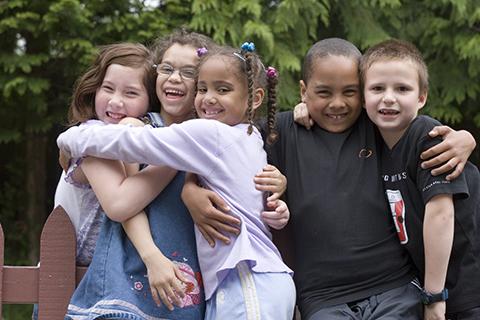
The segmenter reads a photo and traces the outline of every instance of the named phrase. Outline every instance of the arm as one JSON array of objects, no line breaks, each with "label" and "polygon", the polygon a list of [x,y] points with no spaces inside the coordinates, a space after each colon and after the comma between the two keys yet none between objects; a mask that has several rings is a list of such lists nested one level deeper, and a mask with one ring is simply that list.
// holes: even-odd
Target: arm
[{"label": "arm", "polygon": [[271,165],[266,165],[261,173],[257,174],[254,179],[256,189],[262,191],[272,193],[267,199],[267,201],[273,201],[279,199],[285,191],[287,186],[287,179],[275,166]]},{"label": "arm", "polygon": [[224,136],[220,135],[219,129],[220,125],[215,121],[197,119],[162,128],[134,127],[115,125],[100,125],[95,122],[73,127],[61,134],[57,140],[58,146],[69,155],[75,157],[80,157],[85,155],[118,160],[131,163],[143,163],[153,165],[166,165],[175,169],[195,173],[206,176],[216,167],[222,164],[218,156],[219,151],[227,142]]},{"label": "arm", "polygon": [[[426,291],[433,293],[441,292],[445,286],[445,282],[450,255],[452,248],[454,233],[454,208],[451,194],[440,194],[430,199],[426,205],[424,218],[423,231],[425,254],[425,282],[424,286]],[[438,302],[425,307],[425,319],[429,320],[436,319],[445,319],[446,307],[445,302]]]},{"label": "arm", "polygon": [[476,145],[475,139],[473,137],[470,133],[464,130],[456,131],[446,126],[439,126],[434,128],[429,134],[431,137],[442,136],[444,140],[437,145],[427,150],[421,154],[421,159],[426,160],[422,164],[422,168],[426,169],[441,165],[441,166],[432,170],[431,172],[434,176],[453,171],[447,176],[447,180],[452,180],[456,178],[461,174],[468,159]]},{"label": "arm", "polygon": [[165,257],[155,244],[150,233],[149,224],[146,214],[142,212],[122,223],[124,230],[131,241],[137,250],[142,260],[145,264],[147,268],[148,278],[153,299],[160,306],[160,299],[169,310],[173,310],[173,304],[181,306],[181,300],[184,296],[184,289],[181,284],[187,281],[178,268],[172,261]]},{"label": "arm", "polygon": [[81,167],[105,212],[112,220],[120,222],[133,216],[145,208],[169,183],[176,174],[176,170],[166,167],[148,167],[134,175],[126,178],[126,171],[122,163],[118,161],[87,157],[82,162]]},{"label": "arm", "polygon": [[224,200],[214,192],[201,187],[197,185],[196,175],[191,174],[187,174],[181,196],[193,219],[199,230],[207,241],[213,248],[215,245],[215,239],[222,241],[226,244],[230,243],[230,239],[221,232],[231,233],[237,235],[240,231],[238,227],[240,224],[240,220],[228,214],[230,210]]}]

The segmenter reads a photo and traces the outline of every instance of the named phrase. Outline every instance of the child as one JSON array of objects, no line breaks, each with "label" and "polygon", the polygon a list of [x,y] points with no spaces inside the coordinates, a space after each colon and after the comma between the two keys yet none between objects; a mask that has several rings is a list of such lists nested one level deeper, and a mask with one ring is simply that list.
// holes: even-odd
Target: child
[{"label": "child", "polygon": [[385,147],[382,153],[382,172],[384,184],[396,230],[401,242],[409,252],[415,264],[423,274],[422,300],[425,305],[424,319],[445,319],[446,312],[449,319],[480,319],[480,236],[478,228],[480,224],[480,175],[478,169],[468,161],[460,177],[449,182],[444,175],[435,177],[420,167],[419,152],[439,142],[427,138],[428,132],[439,123],[435,120],[426,116],[418,116],[418,111],[426,104],[428,89],[428,69],[419,51],[410,43],[398,40],[388,40],[371,47],[363,56],[360,65],[360,73],[364,88],[365,106],[369,117],[377,126],[385,142]]},{"label": "child", "polygon": [[261,137],[257,129],[251,123],[255,109],[261,105],[264,95],[265,70],[255,53],[223,48],[209,53],[201,62],[199,69],[195,110],[202,119],[189,121],[166,128],[151,129],[93,125],[70,129],[59,137],[58,143],[61,149],[68,148],[72,155],[89,154],[155,164],[161,163],[197,174],[202,184],[220,194],[227,202],[233,215],[242,221],[241,232],[237,238],[232,238],[230,245],[219,244],[212,249],[196,230],[197,249],[204,281],[207,303],[206,319],[246,319],[251,317],[266,319],[288,319],[292,317],[295,298],[295,291],[289,268],[283,263],[277,250],[271,241],[271,235],[266,226],[260,219],[260,213],[263,209],[263,193],[255,189],[251,177],[266,165],[266,158]]},{"label": "child", "polygon": [[[107,123],[119,123],[124,117],[137,117],[142,116],[147,112],[149,104],[154,107],[159,103],[154,93],[153,80],[150,71],[150,51],[141,44],[120,43],[102,47],[99,52],[96,60],[86,73],[77,81],[69,113],[70,124],[73,125],[91,118],[95,118]],[[122,164],[90,158],[86,159],[80,158],[73,161],[66,172],[62,173],[55,195],[55,206],[60,205],[66,210],[74,226],[77,236],[77,264],[86,266],[90,264],[103,217],[103,212],[94,190],[99,180],[98,175],[106,173],[99,168],[101,162],[108,167],[120,166]],[[165,186],[161,183],[151,190],[152,198]],[[122,203],[115,202],[117,206],[121,207],[132,198],[121,197]],[[102,203],[105,210],[109,208],[107,203]],[[135,198],[136,194],[127,194]],[[140,205],[139,210],[144,209]]]},{"label": "child", "polygon": [[[301,95],[315,121],[311,131],[294,123],[292,111],[281,113],[277,117],[278,142],[266,147],[270,161],[286,175],[289,183],[285,198],[292,212],[290,225],[293,232],[287,243],[293,244],[295,277],[298,295],[297,300],[303,319],[420,319],[422,312],[416,287],[410,283],[414,276],[408,257],[396,238],[391,221],[385,214],[388,210],[379,173],[379,165],[377,155],[377,140],[374,127],[361,109],[358,64],[361,54],[355,46],[343,39],[325,39],[312,46],[305,57],[303,81],[301,81]],[[471,138],[466,138],[463,133],[455,133],[446,138],[456,140],[452,145],[468,147],[472,151]],[[194,217],[193,211],[205,211],[205,208],[193,208],[191,200],[188,207]],[[459,153],[465,160],[469,156]],[[453,153],[460,156],[457,148]]]},{"label": "child", "polygon": [[[116,179],[120,178],[116,169],[106,160],[87,157],[81,164],[87,162],[89,171],[96,180],[91,185],[110,219],[105,219],[99,238],[94,240],[97,244],[94,256],[87,272],[73,295],[66,317],[73,319],[85,317],[91,319],[99,317],[138,319],[165,317],[172,319],[202,319],[204,315],[203,291],[193,235],[193,223],[180,198],[180,191],[183,184],[183,173],[176,174],[176,169],[148,167],[131,179],[124,180],[125,174],[121,175],[123,189],[116,189],[112,176]],[[151,125],[161,126],[189,119],[193,116],[192,108],[197,59],[196,48],[211,45],[211,40],[201,35],[180,30],[156,42],[156,55],[153,62],[148,49],[142,61],[146,64],[141,73],[150,77],[141,94],[160,99],[162,106],[161,114],[148,114]],[[76,117],[79,122],[94,117],[87,112],[95,100],[96,107],[103,89],[109,92],[121,90],[114,85],[119,81],[127,81],[132,78],[132,74],[119,74],[113,79],[104,79],[101,88],[95,91],[95,84],[101,82],[102,75],[118,64],[130,62],[119,59],[106,59],[101,55],[92,71],[80,80],[79,88],[88,85],[88,90],[80,90],[80,101],[86,97],[91,98],[83,104],[77,114],[87,114],[82,118]],[[169,306],[160,306],[155,285],[164,269],[174,270],[175,274],[188,288],[180,292],[181,299],[174,301],[183,307],[171,313]],[[154,62],[170,63],[181,71],[172,75],[159,72],[155,82]],[[130,85],[123,88],[124,96],[115,98],[122,107],[126,107],[130,99],[136,96]],[[127,221],[155,198],[147,209],[149,218],[142,213]],[[119,111],[109,109],[107,114],[121,119]],[[146,100],[142,113],[130,115],[136,117],[145,114],[148,104]],[[147,225],[147,230],[142,230],[142,234],[138,234],[138,227]],[[163,174],[150,174],[152,170],[163,170]],[[166,189],[156,198],[160,188],[167,185]],[[124,222],[125,233],[122,228],[119,222]],[[96,162],[90,164],[89,158]],[[125,231],[132,240],[127,239]],[[150,235],[149,223],[152,227]]]}]

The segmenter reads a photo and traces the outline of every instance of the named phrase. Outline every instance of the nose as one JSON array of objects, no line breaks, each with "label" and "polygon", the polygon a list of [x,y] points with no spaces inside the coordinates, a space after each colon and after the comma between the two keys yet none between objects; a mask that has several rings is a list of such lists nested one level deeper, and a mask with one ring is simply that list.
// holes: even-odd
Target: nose
[{"label": "nose", "polygon": [[111,97],[109,101],[108,100],[108,105],[109,105],[114,108],[119,108],[123,107],[124,104],[123,99],[119,93],[114,93]]},{"label": "nose", "polygon": [[345,101],[341,95],[335,95],[330,103],[330,107],[335,108],[343,108],[346,106],[346,102]]},{"label": "nose", "polygon": [[173,71],[169,76],[168,80],[172,82],[181,82],[182,80],[182,78],[181,78],[179,70],[173,70]]},{"label": "nose", "polygon": [[217,101],[216,97],[212,94],[206,93],[208,94],[205,94],[204,98],[204,102],[208,105],[214,105]]},{"label": "nose", "polygon": [[392,90],[388,89],[387,89],[384,94],[382,101],[386,104],[391,104],[395,103],[396,99],[394,94],[393,94]]}]

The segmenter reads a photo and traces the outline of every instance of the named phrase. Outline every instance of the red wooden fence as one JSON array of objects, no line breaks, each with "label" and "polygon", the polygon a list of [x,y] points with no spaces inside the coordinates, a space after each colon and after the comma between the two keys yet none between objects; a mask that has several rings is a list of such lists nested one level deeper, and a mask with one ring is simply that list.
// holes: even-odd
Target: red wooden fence
[{"label": "red wooden fence", "polygon": [[2,304],[26,304],[39,303],[39,320],[50,320],[63,319],[71,296],[77,284],[86,271],[86,267],[76,267],[75,261],[76,243],[75,231],[66,212],[59,206],[51,212],[42,230],[40,242],[40,262],[38,266],[4,266],[4,233],[0,223],[0,320],[2,316]]}]

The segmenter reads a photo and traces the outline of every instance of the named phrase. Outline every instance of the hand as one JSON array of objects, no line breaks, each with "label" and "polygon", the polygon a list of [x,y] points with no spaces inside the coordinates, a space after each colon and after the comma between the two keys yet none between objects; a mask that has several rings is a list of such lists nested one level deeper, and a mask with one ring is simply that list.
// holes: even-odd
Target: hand
[{"label": "hand", "polygon": [[267,207],[272,209],[272,211],[263,211],[261,214],[262,220],[266,223],[271,227],[277,230],[283,229],[288,222],[290,214],[288,207],[284,201],[280,200],[276,200],[272,201],[268,201],[266,205]]},{"label": "hand", "polygon": [[142,121],[136,118],[130,117],[124,117],[119,123],[119,124],[128,125],[135,127],[141,127],[145,125]]},{"label": "hand", "polygon": [[71,157],[65,152],[63,150],[59,150],[59,163],[62,168],[66,173],[68,169],[70,165],[70,163]]},{"label": "hand", "polygon": [[149,284],[153,299],[158,306],[162,302],[171,312],[174,308],[173,304],[182,307],[182,300],[185,296],[183,285],[183,283],[188,282],[179,269],[172,261],[167,258],[157,249],[154,253],[143,259],[147,269]]},{"label": "hand", "polygon": [[287,185],[287,180],[285,176],[281,174],[281,173],[275,166],[271,165],[266,165],[261,173],[256,174],[254,178],[255,186],[257,190],[273,193],[267,198],[267,201],[273,201],[279,199],[286,189]]},{"label": "hand", "polygon": [[431,174],[435,176],[452,171],[446,178],[448,180],[452,180],[458,177],[462,172],[466,163],[476,144],[475,140],[471,134],[464,130],[456,131],[447,126],[437,126],[429,133],[430,137],[442,136],[444,140],[437,145],[425,151],[420,155],[422,160],[430,159],[422,163],[422,168],[426,169],[441,165],[441,166],[432,170]]},{"label": "hand", "polygon": [[446,312],[446,305],[445,301],[440,301],[442,302],[437,302],[430,305],[428,305],[424,307],[424,320],[445,320],[446,318],[445,314]]},{"label": "hand", "polygon": [[225,236],[222,232],[238,235],[240,231],[238,227],[241,223],[239,219],[234,217],[228,213],[230,209],[223,199],[214,192],[200,187],[190,181],[186,180],[181,196],[193,219],[199,230],[211,247],[215,247],[215,238],[227,244],[231,243],[229,237]]},{"label": "hand", "polygon": [[307,129],[309,130],[314,124],[314,123],[313,119],[309,115],[307,107],[305,103],[301,102],[294,107],[293,115],[294,117],[294,121],[298,124],[303,126]]}]

